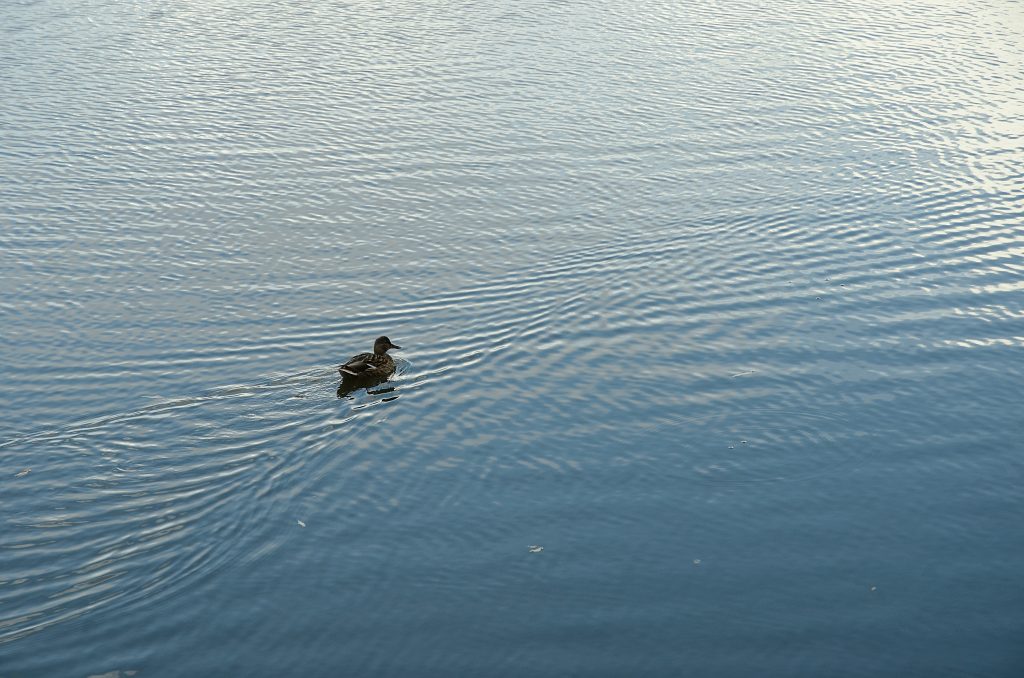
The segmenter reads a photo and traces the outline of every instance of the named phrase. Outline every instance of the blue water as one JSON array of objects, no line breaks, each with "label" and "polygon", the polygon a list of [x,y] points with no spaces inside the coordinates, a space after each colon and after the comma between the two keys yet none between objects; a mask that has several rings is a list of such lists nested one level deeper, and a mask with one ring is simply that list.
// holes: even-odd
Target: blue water
[{"label": "blue water", "polygon": [[[37,0],[0,5],[0,669],[0,677],[371,676],[1024,676],[1024,30],[1019,2],[921,2],[495,3]],[[384,333],[405,347],[389,384],[338,398],[336,366]]]}]

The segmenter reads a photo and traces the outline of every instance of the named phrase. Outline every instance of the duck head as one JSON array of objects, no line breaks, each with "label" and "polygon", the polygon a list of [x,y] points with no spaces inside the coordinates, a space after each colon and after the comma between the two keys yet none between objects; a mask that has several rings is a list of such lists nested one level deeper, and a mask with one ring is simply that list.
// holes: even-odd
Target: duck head
[{"label": "duck head", "polygon": [[389,349],[401,349],[401,347],[395,344],[393,344],[387,336],[381,336],[376,339],[374,343],[374,353],[379,355],[386,354]]}]

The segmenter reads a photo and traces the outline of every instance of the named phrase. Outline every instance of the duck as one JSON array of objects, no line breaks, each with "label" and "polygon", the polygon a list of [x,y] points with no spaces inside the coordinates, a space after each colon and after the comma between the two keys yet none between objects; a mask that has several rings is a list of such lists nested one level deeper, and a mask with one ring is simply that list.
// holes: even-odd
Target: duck
[{"label": "duck", "polygon": [[392,375],[396,369],[394,359],[386,352],[392,349],[400,350],[402,348],[395,344],[386,336],[380,336],[375,340],[372,353],[363,353],[355,355],[339,367],[339,372],[343,380],[356,378],[377,379],[383,380]]}]

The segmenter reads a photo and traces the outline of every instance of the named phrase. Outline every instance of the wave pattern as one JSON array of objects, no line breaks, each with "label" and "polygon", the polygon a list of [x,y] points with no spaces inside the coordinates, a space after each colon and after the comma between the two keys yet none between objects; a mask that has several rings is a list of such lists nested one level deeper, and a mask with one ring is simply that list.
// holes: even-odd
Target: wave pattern
[{"label": "wave pattern", "polygon": [[[68,667],[31,650],[93,619],[131,618],[222,585],[241,570],[321,562],[318,552],[298,549],[288,529],[330,521],[335,542],[325,547],[362,586],[344,599],[385,640],[443,623],[402,596],[446,592],[480,604],[535,577],[497,561],[493,545],[520,538],[523,523],[542,526],[571,515],[611,542],[675,515],[727,504],[734,512],[708,513],[706,537],[743,534],[749,514],[772,514],[813,532],[812,519],[787,513],[794,495],[825,517],[845,480],[868,494],[889,474],[925,494],[975,484],[978,521],[1021,507],[996,480],[1020,471],[1010,452],[1019,450],[1024,258],[1024,70],[1019,11],[1009,3],[697,3],[469,3],[16,2],[0,9],[0,319],[3,542],[0,546],[0,645],[16,675],[57,675]],[[343,664],[363,673],[474,673],[485,665],[513,675],[569,663],[536,664],[520,651],[486,656],[498,637],[534,642],[528,631],[479,624],[471,664],[420,647]],[[384,332],[406,348],[393,386],[337,398],[334,365]],[[596,585],[573,599],[609,623],[642,625],[614,591]],[[638,609],[676,619],[645,593],[664,587],[654,555],[637,555],[632,571]],[[751,643],[743,656],[778,673],[835,673],[836,664],[774,655]],[[665,647],[612,644],[596,669],[634,670]],[[553,639],[585,632],[561,616],[545,628]],[[607,572],[564,561],[565,573],[589,582]],[[463,554],[466,570],[430,559],[445,548]],[[966,541],[977,531],[958,517],[949,530]],[[725,662],[689,665],[730,676]],[[377,532],[401,537],[402,548],[374,539]]]}]

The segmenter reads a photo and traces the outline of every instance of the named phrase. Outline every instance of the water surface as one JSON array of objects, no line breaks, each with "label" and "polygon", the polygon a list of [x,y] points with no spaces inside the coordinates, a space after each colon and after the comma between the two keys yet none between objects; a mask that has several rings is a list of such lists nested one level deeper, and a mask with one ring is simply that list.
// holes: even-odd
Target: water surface
[{"label": "water surface", "polygon": [[[1024,346],[1024,15],[1016,2],[663,3],[137,2],[43,0],[0,7],[0,498],[0,676],[408,675],[1019,676],[1024,669],[1022,493]],[[338,398],[335,366],[385,333],[404,347],[392,388]]]}]

